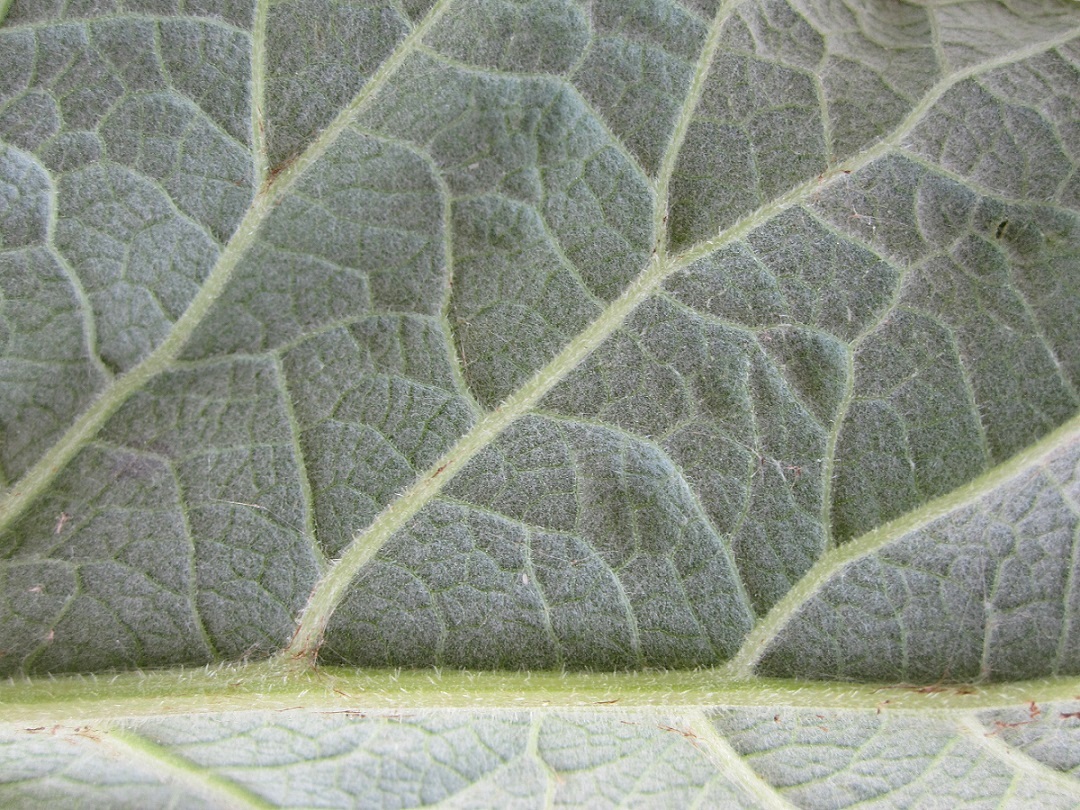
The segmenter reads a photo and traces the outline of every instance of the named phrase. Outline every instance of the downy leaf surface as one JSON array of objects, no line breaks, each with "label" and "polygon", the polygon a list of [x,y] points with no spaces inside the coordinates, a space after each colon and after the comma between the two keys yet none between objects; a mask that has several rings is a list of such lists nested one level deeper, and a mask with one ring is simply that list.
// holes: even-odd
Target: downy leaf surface
[{"label": "downy leaf surface", "polygon": [[85,806],[459,806],[1078,807],[1080,784],[1080,5],[1064,0],[434,0],[0,0],[0,674],[0,803],[14,807],[66,800]]}]

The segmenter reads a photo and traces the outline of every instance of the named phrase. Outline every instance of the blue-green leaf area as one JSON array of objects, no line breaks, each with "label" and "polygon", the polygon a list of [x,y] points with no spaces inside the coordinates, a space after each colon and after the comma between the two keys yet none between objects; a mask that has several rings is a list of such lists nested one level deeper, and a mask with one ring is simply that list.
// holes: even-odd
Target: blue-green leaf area
[{"label": "blue-green leaf area", "polygon": [[610,430],[558,420],[528,418],[515,425],[456,479],[447,492],[454,502],[441,501],[422,512],[362,577],[331,623],[322,655],[330,662],[360,660],[372,665],[418,665],[434,652],[441,663],[457,666],[549,668],[553,666],[627,668],[677,661],[685,665],[715,664],[733,655],[750,624],[750,611],[725,545],[713,532],[685,483],[672,475],[669,461],[654,447]]},{"label": "blue-green leaf area", "polygon": [[[979,724],[966,725],[952,718],[901,714],[834,712],[777,707],[751,711],[723,710],[711,716],[714,724],[754,772],[773,786],[779,796],[798,807],[853,806],[886,807],[932,805],[942,801],[957,805],[999,802],[1005,794],[1018,806],[1033,800],[1046,807],[1072,807],[1074,800],[1066,786],[1039,781],[1052,773],[1041,774],[1033,767],[1022,773],[1009,768],[1007,758],[1013,751],[997,752],[978,737],[997,733]],[[1060,713],[1063,708],[1047,705],[1046,711]],[[883,692],[882,706],[890,700]]]},{"label": "blue-green leaf area", "polygon": [[771,675],[850,678],[894,682],[930,681],[936,677],[958,681],[1008,680],[1077,670],[1080,620],[1077,541],[1080,518],[1078,487],[1080,448],[1074,440],[1049,456],[1043,463],[1014,477],[976,501],[906,533],[843,568],[800,608],[764,654],[758,670]]},{"label": "blue-green leaf area", "polygon": [[[191,664],[266,655],[302,638],[300,656],[356,665],[627,669],[725,664],[793,677],[1014,679],[1074,672],[1070,497],[1020,496],[1009,481],[1043,474],[1038,462],[999,472],[1073,419],[1080,404],[1078,251],[1075,11],[1050,1],[1031,14],[984,2],[937,8],[766,2],[703,3],[444,0],[436,4],[289,0],[245,11],[226,3],[9,6],[0,38],[0,347],[0,461],[6,672]],[[898,607],[890,585],[844,588],[884,559],[936,560],[923,546],[981,563]],[[871,636],[806,621],[823,599],[881,623]],[[919,527],[845,563],[847,550],[908,514]],[[1006,533],[959,516],[997,497]],[[942,614],[966,629],[959,642],[923,616]],[[985,574],[1030,553],[1029,574]],[[917,515],[943,498],[947,530]],[[1031,516],[1004,511],[1008,498],[1032,501]],[[809,655],[802,648],[823,635],[840,641]],[[947,500],[969,484],[979,491],[962,503]],[[1018,638],[1037,630],[1040,639],[1026,654]],[[762,651],[745,646],[769,631]]]}]

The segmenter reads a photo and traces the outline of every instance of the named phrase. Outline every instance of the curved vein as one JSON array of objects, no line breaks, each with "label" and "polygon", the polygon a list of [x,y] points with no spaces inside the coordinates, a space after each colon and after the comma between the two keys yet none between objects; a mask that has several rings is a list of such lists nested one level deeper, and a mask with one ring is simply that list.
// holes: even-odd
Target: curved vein
[{"label": "curved vein", "polygon": [[701,744],[706,755],[724,777],[754,799],[760,807],[770,810],[793,810],[796,806],[786,799],[778,790],[752,769],[743,756],[736,751],[729,741],[722,736],[710,720],[705,711],[700,710],[690,715],[692,739]]},{"label": "curved vein", "polygon": [[278,806],[252,792],[245,787],[214,772],[210,769],[194,762],[143,736],[121,728],[113,728],[103,733],[103,743],[122,761],[137,762],[155,775],[208,799],[216,806],[224,808],[270,808]]},{"label": "curved vein", "polygon": [[[399,529],[403,528],[467,463],[519,418],[533,410],[540,400],[614,333],[641,303],[654,295],[667,278],[701,258],[747,236],[752,231],[792,206],[805,202],[837,180],[893,151],[913,131],[928,110],[958,82],[1056,47],[1080,36],[1080,29],[1072,29],[1067,33],[966,69],[944,78],[929,89],[909,115],[885,138],[818,177],[803,182],[721,231],[715,238],[701,242],[670,258],[666,255],[666,233],[668,181],[677,161],[677,145],[668,148],[658,180],[654,224],[656,246],[645,268],[599,316],[495,410],[484,415],[460,440],[379,514],[370,526],[357,534],[328,574],[318,583],[302,613],[293,639],[282,653],[286,658],[313,663],[330,620],[354,580]],[[739,0],[734,0],[720,5],[702,51],[688,98],[675,128],[673,144],[681,143],[698,101],[725,20]],[[770,624],[765,620],[751,635],[734,661],[740,661],[736,671],[747,673],[758,655],[743,654],[758,631]],[[815,566],[776,608],[806,590],[813,591]],[[848,559],[839,552],[825,559]],[[856,544],[847,544],[842,550],[847,555]]]},{"label": "curved vein", "polygon": [[1055,788],[1074,802],[1080,802],[1080,781],[1039,761],[1020,749],[1009,745],[993,732],[989,732],[978,720],[976,716],[969,714],[957,720],[956,724],[961,733],[973,740],[1003,765],[1016,776],[1026,776],[1033,779],[1040,789],[1047,787]]},{"label": "curved vein", "polygon": [[871,554],[906,535],[917,531],[946,514],[973,504],[1007,482],[1042,464],[1064,445],[1080,442],[1080,413],[1029,448],[963,486],[853,540],[824,555],[772,609],[747,637],[737,655],[727,665],[725,672],[732,677],[750,677],[758,661],[772,642],[808,601],[843,569],[855,561]]},{"label": "curved vein", "polygon": [[720,29],[734,3],[724,3],[718,10],[699,59],[691,89],[676,126],[672,144],[663,161],[654,210],[655,249],[646,267],[590,325],[573,339],[544,367],[493,411],[487,413],[445,454],[411,486],[383,510],[369,527],[355,536],[340,560],[316,586],[301,615],[297,631],[283,655],[287,658],[314,662],[330,619],[356,577],[393,535],[437,495],[448,481],[517,419],[531,411],[548,392],[569,373],[576,368],[622,324],[640,303],[650,297],[676,266],[667,264],[665,250],[668,182],[676,162],[678,149],[696,107],[709,66],[718,45]]}]

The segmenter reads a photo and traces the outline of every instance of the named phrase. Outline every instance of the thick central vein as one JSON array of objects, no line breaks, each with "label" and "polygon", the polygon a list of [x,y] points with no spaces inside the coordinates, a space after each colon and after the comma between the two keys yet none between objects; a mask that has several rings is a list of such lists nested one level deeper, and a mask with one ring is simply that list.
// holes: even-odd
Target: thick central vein
[{"label": "thick central vein", "polygon": [[[677,153],[701,94],[707,72],[719,44],[719,31],[737,0],[720,6],[707,38],[658,180],[654,219],[657,236],[653,255],[642,272],[594,321],[496,409],[485,414],[458,442],[380,513],[369,527],[359,533],[324,578],[317,584],[301,616],[297,631],[283,655],[289,658],[310,661],[317,657],[329,620],[358,575],[398,530],[430,502],[465,465],[518,419],[532,410],[551,390],[615,332],[641,303],[651,297],[668,277],[704,257],[745,236],[786,209],[801,204],[842,178],[894,150],[922,119],[928,109],[959,81],[1020,57],[1016,54],[953,74],[934,85],[915,108],[886,138],[817,178],[807,180],[749,214],[711,238],[669,258],[666,251],[666,228],[669,182],[676,165]],[[1024,52],[1024,56],[1054,47],[1076,36],[1075,31]]]}]

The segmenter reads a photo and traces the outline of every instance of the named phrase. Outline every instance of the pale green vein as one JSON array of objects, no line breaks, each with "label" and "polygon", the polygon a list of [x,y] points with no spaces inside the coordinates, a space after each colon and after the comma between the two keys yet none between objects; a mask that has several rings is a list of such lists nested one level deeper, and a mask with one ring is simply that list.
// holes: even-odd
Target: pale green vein
[{"label": "pale green vein", "polygon": [[[186,562],[189,571],[194,572],[198,570],[197,536],[192,527],[189,513],[185,510],[179,510],[178,518],[182,529],[182,535],[186,542]],[[202,611],[192,609],[191,614],[198,635],[213,660],[219,658],[219,652],[205,621]],[[199,605],[199,584],[197,576],[190,576],[187,585],[187,595],[191,605]],[[176,492],[183,492],[183,486],[178,476],[175,465],[167,465]],[[57,617],[52,626],[58,625],[61,617]]]},{"label": "pale green vein", "polygon": [[640,302],[650,296],[665,275],[655,255],[646,270],[593,323],[566,345],[558,355],[493,411],[487,413],[443,456],[411,486],[383,510],[369,527],[354,538],[337,564],[318,584],[302,614],[296,634],[284,653],[287,657],[312,660],[316,655],[329,619],[357,575],[395,533],[440,492],[444,485],[478,453],[489,445],[512,423],[527,413],[559,382],[586,359],[629,315]]},{"label": "pale green vein", "polygon": [[780,632],[812,597],[844,568],[856,561],[911,533],[918,531],[946,514],[970,506],[1017,477],[1046,463],[1048,458],[1063,447],[1080,441],[1080,416],[1079,414],[1032,446],[965,485],[919,508],[835,549],[823,556],[754,628],[735,657],[727,663],[726,671],[730,677],[745,677],[752,674],[754,666]]},{"label": "pale green vein", "polygon": [[[515,81],[531,79],[546,83],[553,83],[551,73],[516,70],[505,70],[487,65],[480,67],[472,63],[457,59],[429,46],[420,46],[417,51],[429,57],[432,62],[440,63],[463,73],[478,77],[505,77]],[[575,93],[582,104],[593,113],[595,125],[599,126],[606,137],[609,145],[616,150],[639,175],[648,181],[649,175],[636,155],[629,149],[620,136],[613,132],[604,116],[597,112],[590,101],[582,96],[575,88],[562,85],[560,90]],[[453,198],[456,201],[467,199],[467,197],[459,195]]]},{"label": "pale green vein", "polygon": [[0,24],[3,23],[13,4],[14,0],[0,0]]},{"label": "pale green vein", "polygon": [[265,182],[268,170],[265,107],[265,82],[267,39],[267,20],[269,12],[269,0],[257,0],[252,34],[251,71],[251,83],[252,147],[254,163],[255,188],[261,188]]},{"label": "pale green vein", "polygon": [[[1065,597],[1064,604],[1069,605],[1076,604],[1077,589],[1080,588],[1080,523],[1073,527],[1072,538],[1072,553],[1067,568],[1063,592]],[[1060,640],[1056,651],[1054,665],[1051,671],[1055,673],[1060,672],[1069,650],[1069,641],[1073,636],[1073,614],[1067,610],[1061,629]],[[1068,505],[1075,515],[1080,516],[1080,504],[1062,485],[1061,481],[1057,479],[1057,493]]]},{"label": "pale green vein", "polygon": [[[51,257],[60,267],[72,291],[82,313],[82,327],[83,337],[90,364],[103,382],[113,379],[114,374],[103,361],[99,351],[98,328],[97,317],[85,286],[62,251],[51,250]],[[58,198],[58,185],[55,178],[50,177],[49,192],[48,219],[46,229],[46,242],[50,245],[55,245],[58,214],[61,209]],[[2,23],[6,10],[0,6],[0,21]],[[195,227],[202,229],[197,223],[192,223]],[[177,212],[180,217],[186,219],[183,214]]]},{"label": "pale green vein", "polygon": [[948,337],[952,357],[962,358],[958,365],[968,412],[974,416],[973,420],[978,436],[979,447],[982,457],[990,464],[994,457],[987,434],[987,427],[980,410],[973,377],[973,370],[968,363],[963,362],[964,355],[956,330],[953,325],[937,321]]},{"label": "pale green vein", "polygon": [[[463,352],[458,352],[458,347],[451,337],[454,333],[450,318],[452,299],[453,278],[456,270],[453,234],[452,230],[454,197],[444,176],[430,156],[424,154],[430,173],[437,183],[442,204],[443,239],[442,246],[445,267],[444,284],[442,292],[442,300],[439,311],[439,323],[446,337],[445,344],[447,360],[456,389],[465,393],[468,406],[474,415],[479,414],[482,410],[467,382],[467,363]],[[410,144],[404,147],[412,150]]]},{"label": "pale green vein", "polygon": [[168,368],[221,293],[243,255],[254,240],[259,226],[272,208],[277,195],[268,193],[256,195],[251,207],[200,290],[163,342],[139,364],[105,388],[56,443],[23,476],[0,501],[0,529],[4,529],[34,501],[125,401],[154,377]]},{"label": "pale green vein", "polygon": [[670,182],[676,166],[680,152],[704,89],[706,78],[719,47],[723,25],[732,10],[742,0],[726,0],[719,7],[708,32],[680,113],[674,124],[671,139],[662,159],[658,173],[656,191],[656,210],[654,214],[654,231],[657,241],[657,252],[666,259],[667,222]]},{"label": "pale green vein", "polygon": [[[625,617],[629,632],[631,653],[638,667],[645,666],[645,659],[643,655],[641,633],[634,606],[625,584],[614,572],[612,576],[614,590],[617,598],[617,602]],[[618,480],[627,480],[626,459],[627,445],[620,444],[619,448],[612,453],[613,468]],[[637,524],[636,513],[631,513],[629,531],[631,537],[641,537]],[[568,443],[568,452],[571,456],[573,467],[581,468],[580,461],[573,451],[572,445]],[[603,560],[600,550],[586,540],[587,545],[595,556]]]},{"label": "pale green vein", "polygon": [[975,716],[968,714],[957,720],[958,728],[1004,765],[1011,773],[1030,777],[1042,792],[1044,788],[1052,787],[1074,802],[1080,803],[1080,781],[1069,775],[1056,770],[1042,763],[1020,750],[1005,743],[997,733],[984,727]]},{"label": "pale green vein", "polygon": [[713,238],[692,246],[673,259],[673,265],[670,272],[674,272],[718,250],[789,208],[805,202],[840,177],[864,167],[904,145],[906,138],[911,135],[927,114],[949,90],[961,82],[989,72],[998,68],[1019,62],[1068,43],[1080,36],[1080,28],[1074,28],[1056,37],[969,67],[944,78],[931,87],[909,113],[889,135],[835,167],[830,168],[818,178],[807,180],[743,218]]},{"label": "pale green vein", "polygon": [[[90,363],[102,381],[111,380],[115,375],[102,360],[99,348],[97,317],[90,298],[83,283],[62,252],[53,250],[50,257],[61,267],[67,281],[70,285],[75,298],[82,313],[82,328],[83,338]],[[51,184],[54,197],[50,204],[49,243],[54,245],[55,217],[59,207],[55,199],[55,184]]]},{"label": "pale green vein", "polygon": [[[538,753],[539,728],[542,721],[540,715],[533,714],[529,719],[529,732],[524,750],[507,757],[499,764],[472,779],[436,802],[424,805],[433,810],[440,808],[458,808],[466,806],[495,806],[493,797],[512,785],[515,792],[522,789],[520,778],[520,764],[522,759],[535,761],[546,782],[545,795],[553,795],[559,776],[544,762]],[[555,807],[553,800],[544,804],[545,809]]]},{"label": "pale green vein", "polygon": [[833,493],[833,481],[836,474],[836,457],[840,431],[846,420],[847,413],[854,399],[855,357],[855,350],[852,346],[845,351],[844,389],[842,398],[836,409],[833,420],[828,432],[822,466],[822,486],[820,522],[825,536],[825,551],[832,549],[836,543],[832,530],[831,511]]},{"label": "pale green vein", "polygon": [[249,37],[251,32],[248,28],[239,26],[225,19],[193,14],[168,14],[128,11],[113,8],[110,12],[97,14],[75,13],[69,17],[57,15],[28,20],[20,20],[12,25],[20,30],[42,32],[61,26],[75,25],[90,26],[117,21],[124,23],[145,22],[155,26],[167,18],[192,18],[201,23],[229,33]]},{"label": "pale green vein", "polygon": [[287,384],[287,375],[278,356],[274,362],[274,370],[282,393],[281,400],[289,426],[289,434],[293,457],[298,467],[298,478],[304,512],[303,525],[301,530],[311,549],[320,572],[324,572],[329,564],[322,546],[316,540],[314,497],[311,486],[311,478],[308,472],[308,464],[300,439],[301,431],[299,421],[296,416],[292,394]]},{"label": "pale green vein", "polygon": [[773,787],[752,769],[746,761],[717,730],[715,726],[704,711],[699,711],[690,716],[692,737],[703,749],[710,760],[727,779],[740,788],[762,807],[777,810],[794,810],[795,806],[786,799]]},{"label": "pale green vein", "polygon": [[[383,510],[369,527],[355,536],[338,563],[316,586],[301,615],[297,631],[283,655],[288,658],[314,662],[331,617],[354,580],[396,532],[437,495],[448,481],[517,419],[532,410],[547,393],[570,372],[576,368],[624,322],[638,305],[652,295],[671,271],[665,266],[664,235],[666,231],[667,180],[674,166],[677,149],[671,148],[662,168],[654,215],[656,248],[644,271],[584,330],[568,343],[560,353],[493,411],[486,414],[445,454],[410,487]],[[716,51],[720,22],[731,4],[725,4],[720,9],[700,60],[691,91],[700,94],[710,56],[709,47]],[[683,137],[694,108],[688,101],[675,128],[677,139]]]},{"label": "pale green vein", "polygon": [[543,807],[547,810],[556,806],[556,791],[560,777],[552,767],[543,757],[539,749],[539,741],[543,719],[543,715],[535,712],[531,717],[526,753],[527,757],[534,762],[544,775],[545,779],[545,790]]},{"label": "pale green vein", "polygon": [[931,30],[931,41],[936,63],[939,69],[944,73],[947,69],[949,63],[943,43],[941,33],[939,17],[935,12],[927,15]]},{"label": "pale green vein", "polygon": [[401,42],[354,99],[317,138],[300,157],[269,182],[260,187],[243,219],[191,303],[159,346],[139,364],[105,388],[64,434],[0,500],[0,530],[5,529],[35,500],[126,400],[155,377],[169,368],[223,291],[239,263],[255,241],[260,228],[282,198],[304,173],[337,139],[383,87],[453,0],[443,0],[436,4],[422,22]]},{"label": "pale green vein", "polygon": [[[69,563],[66,567],[71,571],[72,576],[76,583],[76,593],[66,597],[61,607],[50,617],[49,628],[58,626],[70,615],[78,601],[77,596],[79,588],[78,572],[74,565]],[[24,658],[22,664],[29,669],[33,667],[34,661],[42,655],[52,644],[47,634],[42,634],[38,643]]]},{"label": "pale green vein", "polygon": [[439,0],[417,26],[401,41],[354,98],[335,118],[300,156],[283,168],[273,179],[273,187],[288,186],[322,156],[352,124],[408,58],[419,49],[424,37],[443,15],[455,0]]},{"label": "pale green vein", "polygon": [[[544,634],[549,639],[556,654],[555,668],[564,668],[564,660],[562,647],[558,642],[558,637],[554,627],[549,599],[543,588],[537,586],[535,589],[540,606],[540,619]],[[535,539],[535,533],[530,529],[526,536],[526,541],[523,545],[523,570],[530,577],[532,582],[539,583],[534,561],[533,543]]]},{"label": "pale green vein", "polygon": [[142,765],[152,772],[163,776],[171,782],[205,798],[215,807],[228,808],[271,808],[276,806],[240,785],[217,774],[141,736],[120,728],[113,728],[102,733],[102,742],[124,760]]},{"label": "pale green vein", "polygon": [[[936,84],[890,136],[820,177],[808,180],[733,224],[715,238],[696,245],[669,260],[665,250],[667,180],[678,156],[676,148],[668,149],[659,179],[654,218],[657,245],[646,267],[605,310],[529,380],[493,411],[486,414],[458,442],[380,513],[370,526],[355,536],[336,565],[317,584],[302,613],[296,633],[282,655],[291,659],[314,662],[331,617],[345,596],[352,582],[398,530],[404,527],[467,463],[519,418],[532,410],[546,395],[624,323],[639,304],[651,297],[668,277],[706,255],[740,239],[792,206],[804,203],[837,180],[889,153],[913,131],[927,111],[958,81],[1045,50],[1074,39],[1080,28],[1057,38],[1010,55],[964,70]],[[719,29],[732,4],[722,4],[708,38],[690,92],[700,92],[710,57],[709,48],[716,48]],[[675,127],[675,138],[683,137],[693,111],[689,101]]]},{"label": "pale green vein", "polygon": [[[1058,350],[1046,332],[1033,304],[1013,279],[1012,285],[1027,320],[1032,326],[1032,332],[1055,367],[1058,382],[1075,405],[1080,402],[1080,393],[1063,367]],[[983,196],[1019,205],[1029,204],[1029,200],[1004,195],[1001,190],[988,187],[976,180],[951,169],[935,163],[924,156],[914,153],[905,153],[905,157],[922,166],[929,171],[950,179]],[[974,404],[976,400],[973,387],[966,365],[962,364],[965,385],[969,399]],[[985,434],[985,426],[980,418],[978,422],[984,454],[988,459],[992,456]],[[955,344],[959,343],[950,327],[950,338]]]},{"label": "pale green vein", "polygon": [[265,661],[200,668],[17,680],[0,684],[0,723],[79,725],[132,718],[241,711],[283,713],[449,710],[536,712],[541,723],[543,712],[561,710],[622,713],[643,707],[675,711],[725,707],[768,706],[878,712],[915,711],[937,716],[988,709],[1008,709],[1071,699],[1080,693],[1080,677],[1060,678],[926,690],[894,685],[726,677],[720,669],[684,671],[631,671],[616,673],[417,671],[362,670],[342,667],[298,670]]},{"label": "pale green vein", "polygon": [[[957,735],[953,735],[944,740],[929,757],[921,763],[920,772],[904,786],[909,796],[916,792],[923,794],[931,794],[940,789],[935,783],[937,778],[943,769],[947,769],[951,760],[955,757],[964,757],[966,753],[962,744],[963,738]],[[999,803],[998,807],[1008,806]],[[819,783],[821,780],[813,780]]]}]

